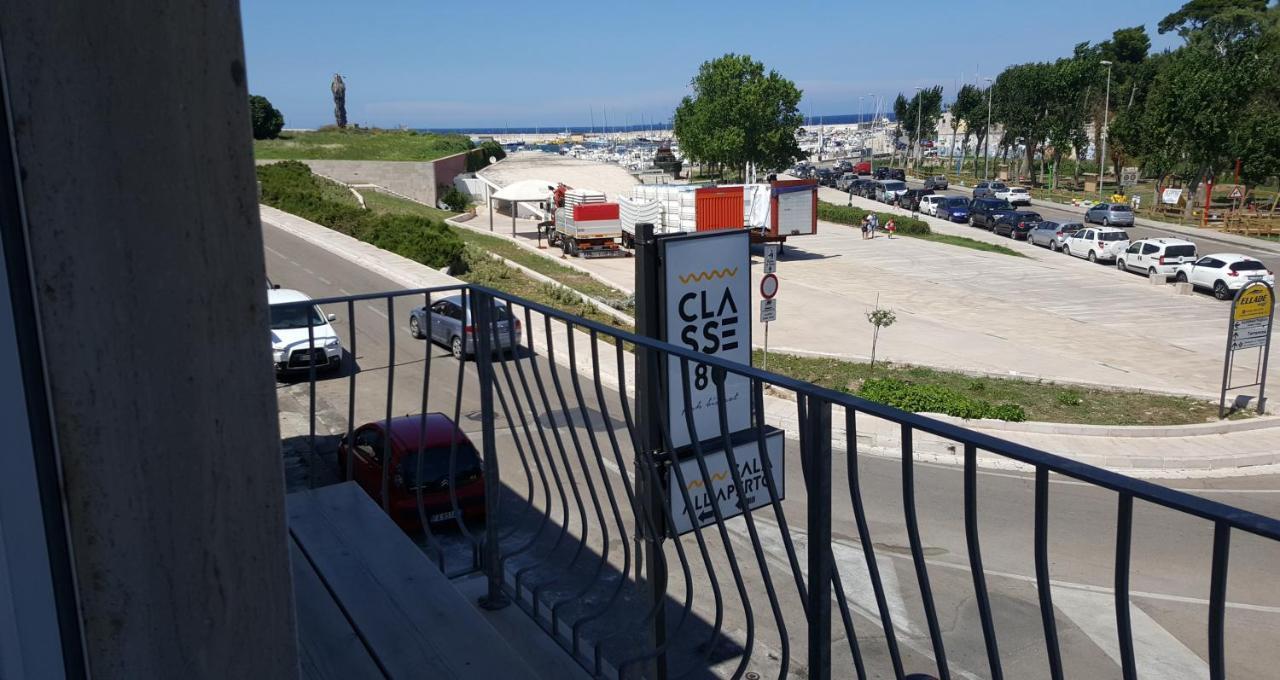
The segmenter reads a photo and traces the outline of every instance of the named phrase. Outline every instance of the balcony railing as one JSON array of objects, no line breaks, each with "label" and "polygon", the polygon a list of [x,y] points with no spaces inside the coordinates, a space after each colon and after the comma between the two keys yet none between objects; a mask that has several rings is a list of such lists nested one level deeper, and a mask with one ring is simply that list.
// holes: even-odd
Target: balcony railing
[{"label": "balcony railing", "polygon": [[[1126,679],[1138,677],[1143,649],[1135,644],[1131,582],[1135,541],[1148,552],[1147,527],[1178,526],[1185,566],[1149,559],[1141,575],[1154,582],[1175,581],[1207,564],[1206,600],[1193,613],[1180,612],[1178,629],[1203,631],[1187,644],[1203,651],[1210,678],[1226,677],[1229,556],[1237,536],[1273,579],[1280,541],[1278,520],[838,392],[627,333],[490,289],[466,285],[315,300],[325,311],[346,312],[337,323],[349,356],[339,377],[307,369],[294,389],[306,391],[313,470],[336,469],[335,446],[350,450],[363,423],[390,425],[397,415],[441,411],[465,431],[483,463],[483,518],[466,512],[465,443],[449,438],[447,472],[430,492],[422,481],[427,458],[429,419],[421,418],[413,473],[371,464],[357,453],[345,456],[338,476],[356,480],[391,513],[404,511],[392,502],[413,486],[412,530],[446,575],[481,569],[489,581],[484,606],[520,605],[590,673],[604,677],[927,677],[948,678],[958,671],[993,677],[1061,677],[1076,661],[1060,637],[1054,572],[1105,576],[1082,592],[1102,593],[1114,622],[1114,639],[1098,641]],[[449,357],[452,337],[410,341],[407,325],[412,308],[422,307],[419,329],[441,328],[432,304],[453,295],[472,316],[451,328],[468,327],[474,359]],[[689,408],[682,423],[668,422],[666,404],[674,393],[690,404],[691,382],[716,385],[718,429],[703,432]],[[860,451],[859,429],[890,424],[897,432],[894,457]],[[730,432],[726,384],[749,384],[750,427]],[[1232,642],[1233,664],[1274,669],[1274,648]],[[956,466],[940,466],[915,460],[924,441],[933,449],[954,450]],[[1008,473],[979,484],[980,463],[1014,463],[1030,476]],[[1072,548],[1113,540],[1105,565],[1082,559]],[[744,504],[698,503],[700,490],[752,501]],[[772,424],[786,424],[784,455],[771,455]],[[983,547],[996,543],[1002,566],[984,570]],[[690,431],[692,444],[673,453],[673,431]],[[397,443],[386,437],[380,459],[395,461]],[[672,361],[681,366],[679,385],[664,381]],[[1064,550],[1050,550],[1054,535],[1072,535]],[[1031,564],[1027,574],[1010,574],[1021,555]],[[900,581],[891,560],[901,560],[908,577]],[[930,532],[941,547],[928,547],[921,531]],[[990,578],[1002,579],[998,598],[991,593]],[[922,522],[924,498],[935,522]]]}]

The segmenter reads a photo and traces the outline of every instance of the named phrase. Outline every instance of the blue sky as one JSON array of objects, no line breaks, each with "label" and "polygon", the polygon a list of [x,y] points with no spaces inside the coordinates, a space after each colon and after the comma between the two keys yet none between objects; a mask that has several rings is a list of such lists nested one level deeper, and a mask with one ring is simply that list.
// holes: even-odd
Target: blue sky
[{"label": "blue sky", "polygon": [[949,100],[957,83],[994,75],[1008,64],[1065,57],[1077,42],[1105,40],[1116,27],[1146,24],[1156,50],[1177,45],[1179,38],[1154,33],[1158,20],[1182,4],[1182,0],[973,1],[969,2],[737,1],[558,2],[387,0],[353,3],[348,0],[241,0],[250,91],[267,97],[284,113],[288,127],[314,127],[333,122],[328,83],[336,71],[347,80],[349,119],[362,125],[423,127],[538,126],[587,125],[593,109],[597,126],[607,112],[610,125],[668,118],[702,62],[728,52],[747,53],[796,83],[804,92],[803,113],[817,115],[858,112],[858,95],[893,96],[920,86],[943,84]]}]

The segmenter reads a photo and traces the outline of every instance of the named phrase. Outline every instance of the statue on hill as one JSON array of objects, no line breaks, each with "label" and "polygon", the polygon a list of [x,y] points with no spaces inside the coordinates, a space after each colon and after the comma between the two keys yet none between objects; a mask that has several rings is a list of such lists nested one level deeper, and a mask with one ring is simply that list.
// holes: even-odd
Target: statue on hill
[{"label": "statue on hill", "polygon": [[347,117],[345,105],[345,97],[346,89],[344,81],[340,74],[335,74],[331,86],[331,90],[334,102],[334,111],[335,121],[338,128],[343,129],[347,126]]}]

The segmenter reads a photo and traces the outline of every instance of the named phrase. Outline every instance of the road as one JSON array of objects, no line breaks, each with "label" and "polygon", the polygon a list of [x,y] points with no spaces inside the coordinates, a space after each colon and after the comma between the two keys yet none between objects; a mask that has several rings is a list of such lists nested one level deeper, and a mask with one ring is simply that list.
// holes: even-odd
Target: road
[{"label": "road", "polygon": [[[508,562],[508,574],[526,566],[523,588],[541,603],[544,617],[555,604],[562,623],[606,604],[619,575],[634,572],[635,555],[627,550],[637,522],[626,496],[632,452],[618,393],[582,381],[579,395],[569,372],[525,352],[519,363],[540,376],[552,397],[543,400],[506,387],[501,371],[496,441],[511,520],[505,546],[532,546]],[[346,430],[349,406],[356,423],[420,410],[425,390],[429,410],[456,412],[464,430],[479,444],[475,363],[460,366],[444,349],[411,339],[405,324],[411,300],[325,309],[340,316],[335,326],[349,349],[353,313],[357,350],[342,373],[316,384],[317,456],[309,454],[309,386],[305,381],[279,384],[286,467],[291,489],[334,481],[333,442]],[[805,624],[785,541],[774,513],[760,510],[752,514],[764,562],[756,561],[746,519],[727,521],[724,536],[705,531],[703,547],[688,534],[678,544],[692,559],[693,615],[674,632],[673,668],[709,660],[696,676],[725,676],[734,672],[749,625],[743,603],[751,603],[755,633],[749,668],[765,677],[776,674],[783,646],[790,644],[792,670],[804,667]],[[1207,677],[1206,606],[1212,526],[1138,503],[1135,509],[1132,575],[1132,610],[1140,674],[1152,678]],[[1050,485],[1050,552],[1056,615],[1067,677],[1118,677],[1113,601],[1115,495],[1056,477]],[[980,471],[978,508],[984,565],[1006,677],[1047,678],[1031,550],[1033,482],[1023,473]],[[921,536],[950,666],[959,677],[988,677],[966,552],[960,469],[919,463],[914,467]],[[864,455],[857,458],[867,519],[908,672],[933,672],[928,634],[902,516],[901,461]],[[1280,593],[1273,587],[1280,547],[1237,534],[1232,544],[1227,616],[1229,671],[1238,677],[1267,677],[1280,661],[1273,631],[1280,629]],[[833,549],[871,678],[892,675],[845,481],[849,456],[836,441],[833,463]],[[348,261],[265,225],[268,275],[273,282],[319,297],[395,290],[398,286]],[[1181,481],[1188,491],[1270,515],[1280,515],[1280,476]],[[804,562],[806,502],[796,440],[787,440],[786,500],[781,503],[802,570]],[[584,629],[588,636],[634,630],[645,604],[624,579],[621,597]],[[674,622],[685,599],[676,540],[668,540],[664,552],[673,566],[666,607]],[[833,656],[838,675],[851,676],[849,652],[835,607]],[[442,539],[451,569],[470,558],[465,535],[445,532]],[[615,637],[602,648],[612,662],[625,657],[626,645]],[[765,574],[778,592],[778,618],[769,612]],[[733,569],[741,569],[742,593],[734,587]],[[720,593],[709,588],[708,572],[719,578]],[[724,634],[710,643],[717,619]],[[716,600],[724,600],[723,617],[716,617]],[[354,403],[348,400],[355,372]]]}]

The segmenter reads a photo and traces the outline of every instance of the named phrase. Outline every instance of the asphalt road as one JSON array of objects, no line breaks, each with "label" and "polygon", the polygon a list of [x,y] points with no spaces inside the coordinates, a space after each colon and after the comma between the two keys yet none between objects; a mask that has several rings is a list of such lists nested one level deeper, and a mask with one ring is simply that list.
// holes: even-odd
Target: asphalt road
[{"label": "asphalt road", "polygon": [[[615,584],[622,583],[621,597],[584,631],[598,635],[614,629],[633,639],[645,605],[621,574],[635,572],[636,553],[627,550],[637,522],[625,495],[632,452],[618,393],[583,382],[579,396],[570,373],[526,352],[520,362],[542,378],[550,399],[526,399],[520,389],[505,390],[495,427],[511,533],[504,544],[532,546],[508,563],[508,571],[527,566],[525,585],[548,616],[554,601],[562,623],[608,602]],[[453,414],[478,444],[480,426],[474,361],[460,367],[445,350],[410,338],[405,321],[413,300],[357,302],[350,309],[330,308],[347,349],[354,313],[356,350],[341,374],[320,380],[315,387],[317,454],[309,452],[310,386],[305,382],[280,382],[281,426],[291,489],[335,480],[332,447],[353,412],[356,423],[420,411],[426,382],[427,409]],[[792,671],[805,664],[805,621],[785,541],[773,511],[752,513],[763,561],[757,560],[746,519],[727,521],[725,531],[683,536],[678,544],[691,561],[692,616],[674,632],[673,670],[697,666],[696,677],[732,675],[751,628],[754,648],[749,669],[767,677],[776,675],[784,647],[790,647]],[[1131,599],[1140,675],[1150,678],[1207,677],[1207,600],[1212,526],[1138,503],[1134,515]],[[1091,487],[1055,477],[1050,485],[1050,562],[1058,630],[1067,677],[1119,677],[1112,596],[1116,496]],[[1026,474],[981,470],[978,506],[984,565],[1006,678],[1046,678],[1044,638],[1038,613],[1032,547],[1033,483]],[[917,463],[914,470],[921,536],[949,665],[958,677],[988,677],[966,549],[959,468]],[[907,672],[933,672],[929,639],[902,514],[902,468],[900,460],[861,455],[858,462],[867,519]],[[1274,587],[1280,547],[1239,534],[1233,536],[1226,619],[1230,675],[1269,678],[1279,662],[1280,592]],[[845,482],[849,457],[837,444],[833,464],[832,546],[870,677],[892,676]],[[264,232],[270,280],[318,297],[396,290],[396,285],[348,261],[267,226]],[[1280,475],[1176,482],[1176,487],[1271,516],[1280,516]],[[796,440],[786,442],[786,500],[781,503],[801,569],[805,563],[806,499]],[[673,566],[666,607],[674,622],[686,598],[676,541],[668,540],[664,552]],[[468,538],[460,532],[442,532],[443,551],[453,567],[469,558]],[[849,651],[835,606],[833,654],[839,675],[852,676]],[[626,647],[614,637],[604,656],[617,661]],[[769,605],[765,574],[777,593],[777,616]],[[351,373],[355,373],[354,402],[349,401]],[[708,573],[717,575],[719,591],[710,587]]]}]

